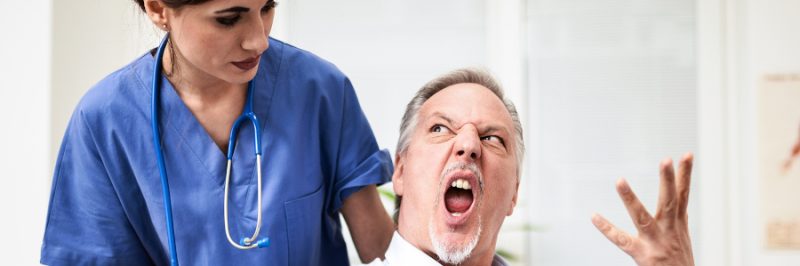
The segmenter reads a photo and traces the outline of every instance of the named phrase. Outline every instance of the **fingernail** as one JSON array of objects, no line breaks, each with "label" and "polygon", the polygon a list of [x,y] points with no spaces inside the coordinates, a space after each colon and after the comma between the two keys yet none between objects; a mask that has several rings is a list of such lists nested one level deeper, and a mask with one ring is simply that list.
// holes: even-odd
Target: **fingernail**
[{"label": "fingernail", "polygon": [[599,227],[601,223],[601,220],[599,214],[595,213],[593,213],[591,219],[591,220],[594,225]]},{"label": "fingernail", "polygon": [[625,194],[629,193],[630,192],[630,188],[627,183],[625,179],[620,179],[617,183],[617,184],[619,191]]}]

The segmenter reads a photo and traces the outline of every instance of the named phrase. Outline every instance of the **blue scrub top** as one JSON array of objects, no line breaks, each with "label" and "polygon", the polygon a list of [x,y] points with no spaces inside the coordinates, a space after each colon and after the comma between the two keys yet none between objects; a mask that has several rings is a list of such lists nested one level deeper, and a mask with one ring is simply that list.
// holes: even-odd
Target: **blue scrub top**
[{"label": "blue scrub top", "polygon": [[[225,156],[165,79],[161,80],[161,134],[172,199],[177,251],[181,265],[348,265],[348,259],[338,212],[347,197],[364,186],[388,182],[393,170],[389,153],[379,148],[349,80],[333,65],[310,53],[270,38],[270,47],[263,55],[255,79],[254,110],[262,124],[263,174],[263,219],[261,236],[268,236],[272,242],[267,249],[239,250],[228,244],[223,223],[223,199],[226,164]],[[169,260],[163,197],[151,130],[150,106],[153,56],[148,53],[108,76],[86,93],[74,112],[63,139],[55,170],[40,263],[54,265],[167,265]],[[229,213],[232,238],[237,239],[251,235],[255,227],[257,192],[252,125],[244,122],[235,149]]]}]

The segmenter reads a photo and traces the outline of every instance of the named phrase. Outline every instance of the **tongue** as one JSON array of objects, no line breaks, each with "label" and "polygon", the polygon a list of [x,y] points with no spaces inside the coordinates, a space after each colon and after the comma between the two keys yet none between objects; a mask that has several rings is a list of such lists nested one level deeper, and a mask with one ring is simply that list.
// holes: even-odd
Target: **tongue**
[{"label": "tongue", "polygon": [[462,213],[468,210],[473,201],[473,197],[471,191],[455,188],[451,188],[446,191],[445,197],[445,205],[448,212],[455,213]]}]

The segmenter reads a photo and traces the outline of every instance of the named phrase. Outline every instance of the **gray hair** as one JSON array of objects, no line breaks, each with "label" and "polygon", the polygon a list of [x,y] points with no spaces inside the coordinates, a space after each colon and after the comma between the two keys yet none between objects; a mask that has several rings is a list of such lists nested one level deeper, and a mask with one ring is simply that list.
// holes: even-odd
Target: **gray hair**
[{"label": "gray hair", "polygon": [[422,105],[435,94],[446,88],[456,84],[468,83],[477,84],[487,88],[492,92],[502,101],[511,117],[514,125],[515,132],[515,153],[518,164],[517,177],[519,178],[520,172],[519,172],[524,154],[523,130],[518,113],[514,105],[509,99],[505,97],[503,90],[497,81],[486,71],[472,68],[465,68],[450,72],[429,82],[419,89],[417,93],[408,104],[401,122],[399,137],[396,150],[396,156],[402,155],[408,148],[410,144],[410,138],[418,123],[418,114]]},{"label": "gray hair", "polygon": [[[515,131],[515,154],[517,161],[517,167],[516,174],[519,181],[524,153],[523,130],[516,107],[509,99],[505,97],[503,90],[497,81],[487,71],[471,68],[465,68],[453,71],[439,77],[429,82],[419,89],[407,106],[401,122],[400,133],[395,154],[396,158],[398,158],[407,151],[410,144],[412,133],[418,125],[418,121],[419,111],[424,103],[434,95],[444,89],[453,85],[467,83],[478,84],[488,89],[498,97],[503,103],[511,117]],[[399,210],[402,200],[402,196],[398,195],[395,199],[395,209],[393,215],[393,219],[396,225],[399,219]]]}]

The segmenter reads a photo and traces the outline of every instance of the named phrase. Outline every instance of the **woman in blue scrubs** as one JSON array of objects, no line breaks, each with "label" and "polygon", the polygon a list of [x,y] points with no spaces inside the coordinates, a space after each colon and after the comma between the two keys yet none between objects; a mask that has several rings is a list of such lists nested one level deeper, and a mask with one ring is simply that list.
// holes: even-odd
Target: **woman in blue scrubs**
[{"label": "woman in blue scrubs", "polygon": [[[335,66],[310,53],[269,37],[276,3],[271,0],[136,0],[153,23],[171,35],[163,60],[159,108],[160,132],[171,194],[178,261],[184,265],[348,265],[348,260],[339,220],[340,211],[349,225],[353,241],[363,262],[383,255],[391,236],[392,222],[380,202],[375,186],[388,181],[393,170],[389,154],[379,149],[350,82]],[[74,111],[63,139],[55,170],[40,263],[55,265],[166,265],[169,257],[163,198],[151,127],[150,106],[155,51],[149,51],[101,81],[88,91]],[[231,233],[234,239],[251,235],[256,222],[257,188],[263,191],[261,236],[268,236],[272,243],[266,249],[239,250],[228,243],[223,222],[223,201],[229,131],[245,104],[247,84],[254,82],[253,109],[262,126],[263,184],[260,189],[256,184],[253,128],[247,124],[239,133],[234,155],[229,212]]]}]

